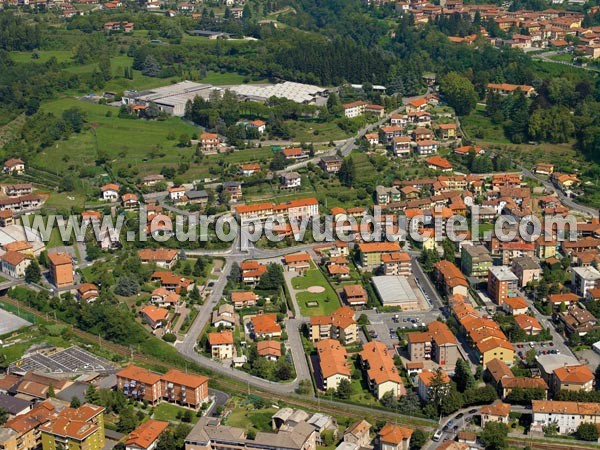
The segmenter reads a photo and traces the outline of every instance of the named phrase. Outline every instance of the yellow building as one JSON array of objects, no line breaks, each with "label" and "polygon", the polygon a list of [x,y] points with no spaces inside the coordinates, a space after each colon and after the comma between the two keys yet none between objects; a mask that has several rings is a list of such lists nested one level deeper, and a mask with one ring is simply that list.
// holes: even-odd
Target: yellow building
[{"label": "yellow building", "polygon": [[382,264],[381,258],[383,254],[398,252],[400,251],[400,245],[396,242],[371,242],[367,243],[363,243],[359,244],[359,248],[361,256],[361,263],[363,267],[376,267]]},{"label": "yellow building", "polygon": [[498,359],[510,366],[512,366],[514,358],[514,346],[506,340],[495,337],[488,337],[487,339],[477,342],[476,347],[480,355],[480,361],[484,369],[485,369],[490,361],[494,359]]},{"label": "yellow building", "polygon": [[51,416],[57,410],[50,400],[46,401],[39,403],[27,413],[15,417],[7,421],[3,427],[0,427],[0,450],[32,450],[40,447],[41,441],[40,434],[38,430],[39,426],[48,421]]},{"label": "yellow building", "polygon": [[76,450],[102,450],[105,444],[104,429],[104,408],[90,404],[85,404],[78,408],[65,408],[43,425],[40,428],[42,439],[42,450],[57,450],[61,449]]}]

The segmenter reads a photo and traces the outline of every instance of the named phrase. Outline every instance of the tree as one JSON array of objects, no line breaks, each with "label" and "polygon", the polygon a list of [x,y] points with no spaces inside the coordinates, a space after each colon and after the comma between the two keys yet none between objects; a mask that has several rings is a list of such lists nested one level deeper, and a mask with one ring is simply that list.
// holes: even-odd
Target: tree
[{"label": "tree", "polygon": [[576,435],[578,439],[586,441],[591,441],[596,442],[598,439],[598,429],[596,424],[590,423],[581,423],[576,431]]},{"label": "tree", "polygon": [[231,267],[229,280],[233,285],[237,285],[241,280],[242,274],[239,264],[237,262],[233,262]]},{"label": "tree", "polygon": [[410,440],[410,450],[418,450],[422,448],[425,444],[427,441],[428,437],[426,433],[422,430],[420,429],[416,429],[413,433]]},{"label": "tree", "polygon": [[130,296],[135,295],[139,292],[139,285],[138,281],[133,278],[126,275],[122,275],[118,280],[114,290],[117,295],[125,296],[126,297]]},{"label": "tree", "polygon": [[47,392],[47,398],[55,398],[55,391],[53,385],[51,384]]},{"label": "tree", "polygon": [[206,265],[203,257],[201,256],[200,256],[196,259],[193,270],[192,272],[193,276],[197,277],[204,276],[206,272]]},{"label": "tree", "polygon": [[430,384],[428,391],[428,400],[437,410],[438,415],[442,409],[442,405],[449,392],[449,385],[446,378],[447,377],[443,371],[439,366],[433,373],[433,376],[431,377]]},{"label": "tree", "polygon": [[98,65],[100,73],[105,81],[111,80],[112,76],[112,72],[110,56],[108,50],[104,50],[100,55]]},{"label": "tree", "polygon": [[450,239],[446,238],[443,242],[442,244],[443,252],[443,258],[448,261],[454,264],[456,262],[455,251],[455,245]]},{"label": "tree", "polygon": [[0,407],[0,426],[3,426],[7,421],[9,417],[9,413],[7,409],[3,407]]},{"label": "tree", "polygon": [[439,83],[440,87],[440,91],[444,96],[449,105],[455,109],[457,115],[468,115],[475,107],[477,103],[478,97],[474,87],[470,80],[456,72],[450,72],[441,78]]},{"label": "tree", "polygon": [[91,384],[90,385],[85,394],[85,401],[88,403],[94,404],[98,404],[99,401],[99,397],[98,392],[95,386]]},{"label": "tree", "polygon": [[508,429],[506,425],[502,423],[498,422],[488,422],[485,427],[480,437],[480,439],[484,445],[487,450],[501,450],[506,449],[508,445],[507,441]]},{"label": "tree", "polygon": [[340,181],[344,186],[348,187],[352,187],[354,183],[356,176],[356,172],[352,157],[350,157],[343,160],[341,167],[338,174]]},{"label": "tree", "polygon": [[70,406],[72,408],[78,408],[81,406],[81,402],[79,398],[76,396],[71,397]]},{"label": "tree", "polygon": [[351,384],[349,380],[345,378],[343,378],[339,383],[337,388],[336,395],[341,399],[349,399],[352,394],[352,388]]},{"label": "tree", "polygon": [[128,406],[121,411],[119,415],[119,420],[117,423],[117,431],[123,433],[128,433],[134,430],[137,426],[138,422],[136,416],[132,407]]},{"label": "tree", "polygon": [[143,75],[150,77],[156,77],[159,73],[161,69],[158,62],[152,55],[148,55],[144,61],[142,67],[141,71]]},{"label": "tree", "polygon": [[459,392],[465,392],[465,390],[473,388],[475,385],[475,380],[470,368],[469,363],[464,360],[459,358],[456,363],[455,373],[454,378]]},{"label": "tree", "polygon": [[30,264],[25,271],[25,281],[28,283],[38,283],[41,279],[41,272],[40,267],[37,261],[33,260]]}]

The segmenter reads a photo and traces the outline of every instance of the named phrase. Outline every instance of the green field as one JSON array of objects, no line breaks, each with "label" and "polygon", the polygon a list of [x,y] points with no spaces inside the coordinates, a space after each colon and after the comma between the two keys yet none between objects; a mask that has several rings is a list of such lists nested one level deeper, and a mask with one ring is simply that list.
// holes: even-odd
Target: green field
[{"label": "green field", "polygon": [[503,144],[510,144],[510,141],[505,137],[502,124],[494,125],[485,114],[485,106],[478,104],[476,109],[468,116],[461,118],[461,122],[468,139],[474,139],[480,136],[482,136],[479,140],[492,143]]},{"label": "green field", "polygon": [[345,132],[334,122],[324,122],[303,120],[293,121],[290,120],[285,122],[290,129],[292,135],[292,139],[301,142],[328,142],[331,140],[339,140],[349,138],[352,134]]}]

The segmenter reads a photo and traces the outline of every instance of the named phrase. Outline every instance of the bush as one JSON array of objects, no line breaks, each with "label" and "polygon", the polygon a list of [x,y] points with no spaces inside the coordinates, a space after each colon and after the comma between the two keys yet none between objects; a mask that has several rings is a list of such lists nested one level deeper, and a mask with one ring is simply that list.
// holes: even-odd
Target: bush
[{"label": "bush", "polygon": [[170,343],[174,343],[176,340],[177,339],[175,334],[171,333],[165,333],[162,339],[166,342]]}]

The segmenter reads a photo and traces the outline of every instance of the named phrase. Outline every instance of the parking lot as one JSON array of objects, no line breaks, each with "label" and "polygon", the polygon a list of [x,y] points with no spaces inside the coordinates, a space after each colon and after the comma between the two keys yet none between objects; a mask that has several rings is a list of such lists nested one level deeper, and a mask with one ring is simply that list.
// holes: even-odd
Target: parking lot
[{"label": "parking lot", "polygon": [[392,313],[383,313],[375,315],[370,315],[370,324],[366,327],[371,337],[391,346],[399,343],[399,341],[396,330],[400,329],[407,332],[419,330],[426,326],[429,322],[434,321],[440,313],[432,314],[432,312],[424,313],[406,312],[401,315]]},{"label": "parking lot", "polygon": [[520,360],[525,360],[528,352],[533,349],[536,353],[536,355],[549,354],[561,354],[560,350],[555,347],[554,342],[550,341],[544,341],[540,342],[522,342],[514,344],[516,355]]},{"label": "parking lot", "polygon": [[75,346],[49,354],[37,353],[30,355],[15,363],[11,366],[14,370],[25,371],[37,371],[56,374],[63,373],[98,372],[109,372],[114,370],[117,366],[105,359],[92,354]]}]

